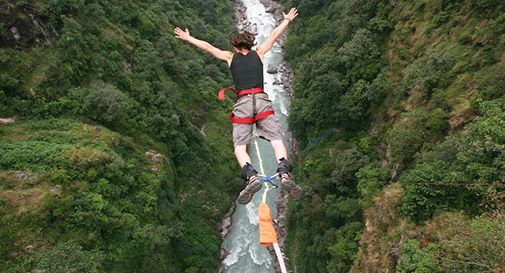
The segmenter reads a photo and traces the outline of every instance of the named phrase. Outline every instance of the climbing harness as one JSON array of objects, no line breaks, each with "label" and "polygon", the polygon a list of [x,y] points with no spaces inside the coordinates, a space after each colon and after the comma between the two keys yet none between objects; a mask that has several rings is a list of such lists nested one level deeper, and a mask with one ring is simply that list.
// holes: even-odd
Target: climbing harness
[{"label": "climbing harness", "polygon": [[258,213],[259,219],[259,241],[260,245],[267,246],[273,246],[281,269],[281,273],[287,273],[286,265],[285,264],[283,255],[277,241],[277,234],[273,226],[271,212],[269,207],[266,203],[266,197],[269,190],[272,189],[278,188],[278,185],[273,182],[274,179],[279,179],[279,175],[278,173],[271,176],[263,176],[260,180],[265,189],[264,189],[262,197],[262,203],[260,204]]},{"label": "climbing harness", "polygon": [[237,92],[234,87],[223,88],[223,89],[219,90],[218,95],[218,100],[225,100],[225,91],[234,91],[238,99],[246,95],[252,95],[253,109],[253,117],[236,117],[234,113],[232,112],[229,117],[233,124],[253,124],[260,120],[276,113],[272,110],[259,113],[256,113],[256,101],[255,94],[264,93],[263,88],[257,88],[245,89]]}]

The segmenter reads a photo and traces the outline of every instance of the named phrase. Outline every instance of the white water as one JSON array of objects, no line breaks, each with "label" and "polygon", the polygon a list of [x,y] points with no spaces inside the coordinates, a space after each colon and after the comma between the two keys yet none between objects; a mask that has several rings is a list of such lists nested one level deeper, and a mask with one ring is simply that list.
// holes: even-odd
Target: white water
[{"label": "white water", "polygon": [[[259,245],[258,222],[258,208],[261,201],[261,191],[256,194],[251,202],[245,206],[237,203],[237,207],[232,217],[232,225],[229,233],[223,242],[223,246],[229,254],[223,261],[224,272],[229,273],[274,273],[273,262],[267,248]],[[284,142],[290,150],[289,140],[291,135],[287,131],[287,109],[289,109],[289,99],[282,85],[272,85],[275,81],[280,82],[280,74],[270,74],[266,72],[269,64],[276,66],[283,60],[283,54],[280,46],[277,42],[270,52],[265,55],[264,62],[264,69],[265,91],[273,102],[274,107],[284,133]],[[247,9],[246,16],[248,21],[257,25],[258,33],[256,37],[257,44],[261,44],[276,26],[275,20],[271,14],[265,12],[265,7],[257,0],[240,0]],[[256,143],[249,145],[249,151],[253,164],[258,171],[262,170],[269,175],[274,174],[276,169],[276,162],[270,143],[258,138]],[[267,202],[271,209],[273,218],[278,217],[275,203],[279,190],[271,190],[268,195]]]}]

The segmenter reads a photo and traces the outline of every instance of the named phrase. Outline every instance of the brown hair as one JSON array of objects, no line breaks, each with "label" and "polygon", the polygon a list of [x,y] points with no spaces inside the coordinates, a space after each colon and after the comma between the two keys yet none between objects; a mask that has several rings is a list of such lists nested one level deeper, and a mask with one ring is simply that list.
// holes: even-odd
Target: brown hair
[{"label": "brown hair", "polygon": [[230,41],[233,46],[239,49],[244,49],[251,50],[251,49],[254,44],[254,37],[251,33],[247,32],[243,32],[241,33],[235,33],[230,37]]}]

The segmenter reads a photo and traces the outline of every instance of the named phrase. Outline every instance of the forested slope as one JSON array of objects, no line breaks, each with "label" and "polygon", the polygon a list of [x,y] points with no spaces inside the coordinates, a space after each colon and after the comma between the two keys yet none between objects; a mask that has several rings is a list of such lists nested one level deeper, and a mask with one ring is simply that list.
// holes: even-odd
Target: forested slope
[{"label": "forested slope", "polygon": [[219,265],[218,225],[243,183],[237,180],[226,113],[232,102],[220,103],[215,99],[215,89],[231,84],[226,65],[173,38],[173,27],[178,26],[190,28],[193,34],[223,48],[228,48],[227,36],[234,30],[233,1],[222,0],[209,2],[204,0],[102,1],[29,0],[25,1],[0,1],[0,117],[17,116],[16,122],[0,127],[0,272],[217,272]]},{"label": "forested slope", "polygon": [[290,127],[297,140],[297,177],[305,192],[302,200],[291,204],[289,212],[288,239],[286,245],[292,268],[297,272],[499,272],[505,268],[504,232],[505,228],[503,184],[505,179],[505,3],[501,1],[444,1],[440,0],[408,1],[335,0],[331,1],[285,0],[284,6],[298,6],[300,19],[292,24],[286,45],[287,58],[294,70],[294,96],[290,118]]}]

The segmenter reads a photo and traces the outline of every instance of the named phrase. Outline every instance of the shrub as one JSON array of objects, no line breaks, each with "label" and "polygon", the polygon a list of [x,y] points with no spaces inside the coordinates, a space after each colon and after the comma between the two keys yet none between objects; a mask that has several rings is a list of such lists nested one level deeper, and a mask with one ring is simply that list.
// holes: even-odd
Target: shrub
[{"label": "shrub", "polygon": [[426,138],[426,134],[423,129],[418,127],[418,125],[414,124],[408,124],[396,123],[387,133],[387,137],[386,141],[389,145],[392,154],[395,161],[400,162],[407,162],[413,159],[415,154],[419,151],[423,144]]},{"label": "shrub", "polygon": [[445,132],[448,128],[448,123],[446,119],[446,114],[441,108],[437,108],[432,111],[431,112],[428,119],[425,124],[426,124],[427,129],[431,131],[431,133],[438,134],[446,133]]},{"label": "shrub", "polygon": [[54,143],[50,143],[43,141],[25,141],[23,142],[0,142],[0,153],[3,157],[0,157],[0,167],[8,169],[43,171],[58,167],[64,168],[68,166],[68,162],[64,156],[65,150],[68,149],[68,145]]},{"label": "shrub", "polygon": [[342,64],[345,69],[346,77],[350,82],[356,82],[361,79],[368,81],[373,80],[381,70],[382,64],[381,53],[377,45],[372,38],[372,34],[367,30],[363,29],[358,29],[353,37],[340,48],[338,50],[337,60]]},{"label": "shrub", "polygon": [[499,272],[505,268],[505,236],[501,236],[505,233],[505,216],[502,211],[491,215],[484,215],[473,218],[468,217],[461,213],[444,213],[435,217],[430,225],[428,230],[431,234],[433,240],[437,241],[438,247],[438,255],[443,272]]},{"label": "shrub", "polygon": [[430,52],[423,57],[416,60],[405,69],[405,74],[400,84],[400,86],[394,97],[396,101],[406,98],[413,90],[419,90],[422,94],[424,99],[429,100],[436,89],[442,89],[448,86],[452,80],[449,71],[453,64],[453,60],[434,52]]},{"label": "shrub", "polygon": [[335,161],[334,169],[331,174],[331,179],[330,181],[333,187],[336,187],[337,192],[346,192],[350,190],[350,189],[354,190],[357,181],[356,174],[358,170],[369,162],[369,158],[355,147],[354,147],[341,151]]},{"label": "shrub", "polygon": [[474,0],[476,1],[472,1],[472,5],[478,9],[483,10],[489,11],[496,10],[503,10],[503,9],[505,6],[502,2],[498,1],[490,0]]},{"label": "shrub", "polygon": [[359,222],[349,222],[348,224],[341,228],[337,230],[336,235],[335,243],[330,245],[328,249],[331,258],[328,263],[327,268],[328,272],[343,273],[347,273],[352,265],[357,256],[357,253],[359,246],[358,242],[363,229],[363,224]]},{"label": "shrub", "polygon": [[401,213],[417,223],[424,221],[430,218],[436,210],[463,210],[470,214],[474,214],[480,209],[475,205],[480,203],[481,195],[479,188],[466,187],[457,183],[469,183],[465,181],[461,181],[459,176],[454,171],[450,162],[438,161],[433,161],[420,164],[408,172],[401,176],[401,181],[406,182],[405,191],[400,209]]},{"label": "shrub", "polygon": [[488,67],[490,68],[483,69],[481,79],[479,79],[480,85],[480,90],[482,97],[486,100],[490,100],[500,98],[505,95],[505,64],[498,64]]},{"label": "shrub", "polygon": [[42,270],[46,272],[57,273],[76,273],[80,272],[97,273],[103,272],[102,265],[103,258],[101,252],[97,251],[90,251],[84,250],[78,243],[71,241],[59,243],[49,250],[37,254],[35,268],[38,270]]},{"label": "shrub", "polygon": [[389,169],[381,166],[379,162],[375,161],[359,169],[359,170],[356,174],[358,181],[357,189],[360,195],[360,203],[362,207],[367,207],[371,205],[373,197],[380,191],[387,182],[390,176]]},{"label": "shrub", "polygon": [[134,111],[133,110],[136,103],[124,93],[120,91],[113,85],[99,81],[92,83],[89,88],[81,89],[82,108],[84,113],[91,118],[97,121],[111,126],[114,128],[127,128],[132,127],[129,123],[134,120],[131,117]]},{"label": "shrub", "polygon": [[402,249],[401,254],[398,265],[396,269],[396,273],[438,273],[442,271],[438,262],[437,258],[437,252],[438,246],[435,244],[429,244],[426,248],[421,248],[419,241],[415,240],[408,240],[402,245]]},{"label": "shrub", "polygon": [[[12,216],[9,215],[6,203],[0,198],[0,261],[5,260],[7,255],[9,251],[13,248],[16,234],[15,232],[16,228],[12,220]],[[0,263],[0,270],[2,267]]]}]

